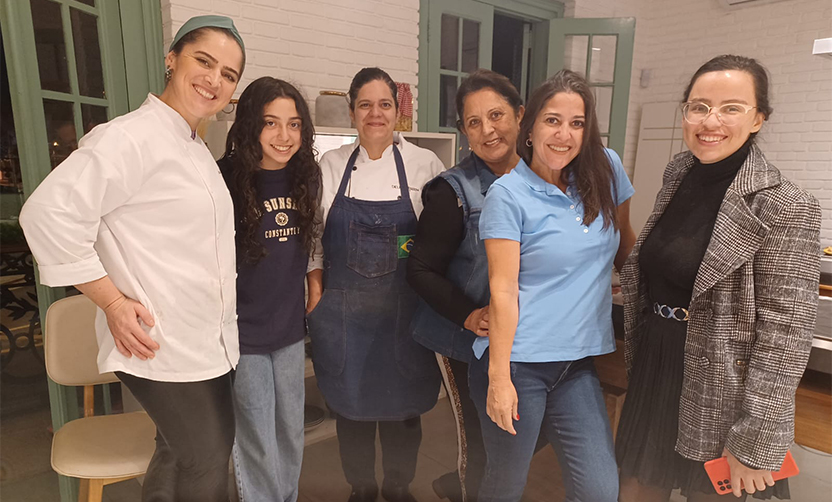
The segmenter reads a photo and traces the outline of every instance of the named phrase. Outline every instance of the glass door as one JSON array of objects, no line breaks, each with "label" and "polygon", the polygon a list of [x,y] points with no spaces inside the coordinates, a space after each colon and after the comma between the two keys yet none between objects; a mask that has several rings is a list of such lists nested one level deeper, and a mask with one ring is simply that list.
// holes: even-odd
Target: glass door
[{"label": "glass door", "polygon": [[[427,73],[427,79],[419,82],[427,82],[426,94],[432,98],[427,100],[432,106],[420,107],[420,129],[439,132],[457,133],[456,125],[457,117],[455,102],[456,92],[462,79],[478,68],[490,68],[492,59],[492,40],[494,16],[494,7],[469,0],[430,0],[428,18],[428,53],[425,61],[420,61],[420,71]],[[469,150],[464,135],[458,134],[458,158],[467,154]]]},{"label": "glass door", "polygon": [[578,72],[586,76],[594,93],[598,120],[604,144],[623,157],[625,140],[635,25],[635,18],[612,18],[608,19],[554,19],[550,21],[549,37],[548,74],[551,75],[564,68]]},{"label": "glass door", "polygon": [[[43,339],[40,321],[53,301],[67,294],[67,288],[50,288],[38,285],[36,267],[17,221],[22,202],[53,169],[77,148],[79,139],[94,127],[128,111],[127,76],[121,19],[120,4],[132,0],[0,0],[0,29],[3,39],[4,85],[10,93],[3,104],[0,194],[0,225],[3,232],[0,249],[2,268],[0,282],[4,291],[0,332],[0,383],[3,387],[3,412],[23,405],[5,400],[8,395],[27,394],[18,390],[23,385],[29,385],[28,397],[47,395],[53,430],[57,430],[66,422],[78,416],[77,389],[59,386],[46,377],[42,356]],[[77,483],[63,477],[59,479],[60,500],[71,501],[77,497]],[[104,392],[105,407],[109,408],[109,392]]]}]

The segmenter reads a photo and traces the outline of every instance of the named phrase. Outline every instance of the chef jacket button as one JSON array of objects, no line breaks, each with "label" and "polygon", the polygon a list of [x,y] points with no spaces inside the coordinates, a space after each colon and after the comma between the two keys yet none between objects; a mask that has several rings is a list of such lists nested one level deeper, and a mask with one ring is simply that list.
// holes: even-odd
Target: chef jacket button
[{"label": "chef jacket button", "polygon": [[581,220],[581,218],[580,217],[576,217],[576,221],[580,222]]},{"label": "chef jacket button", "polygon": [[355,171],[357,171],[357,166],[353,166],[352,170]]},{"label": "chef jacket button", "polygon": [[584,228],[584,233],[588,233],[589,229],[588,231],[588,228]]}]

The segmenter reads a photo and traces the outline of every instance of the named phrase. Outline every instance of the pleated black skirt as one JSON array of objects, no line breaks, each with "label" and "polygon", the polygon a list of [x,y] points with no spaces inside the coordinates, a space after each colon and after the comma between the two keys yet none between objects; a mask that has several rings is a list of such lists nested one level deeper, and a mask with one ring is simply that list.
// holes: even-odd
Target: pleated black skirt
[{"label": "pleated black skirt", "polygon": [[[704,468],[704,463],[684,458],[674,450],[678,433],[678,417],[683,378],[686,323],[665,319],[657,315],[649,315],[633,368],[616,438],[616,455],[622,477],[634,477],[642,484],[668,489],[681,488],[682,495],[698,492],[708,494],[716,493]],[[781,480],[765,490],[754,494],[754,499],[790,499],[788,480]]]}]

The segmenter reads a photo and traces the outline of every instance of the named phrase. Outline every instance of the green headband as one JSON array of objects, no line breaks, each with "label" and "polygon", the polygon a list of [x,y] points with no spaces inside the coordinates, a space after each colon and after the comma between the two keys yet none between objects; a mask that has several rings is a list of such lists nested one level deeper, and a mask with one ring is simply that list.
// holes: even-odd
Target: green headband
[{"label": "green headband", "polygon": [[245,47],[241,36],[234,24],[231,18],[225,16],[211,15],[204,15],[191,18],[183,24],[176,34],[170,46],[169,51],[187,34],[198,29],[209,27],[216,28],[227,29],[237,42],[245,54]]}]

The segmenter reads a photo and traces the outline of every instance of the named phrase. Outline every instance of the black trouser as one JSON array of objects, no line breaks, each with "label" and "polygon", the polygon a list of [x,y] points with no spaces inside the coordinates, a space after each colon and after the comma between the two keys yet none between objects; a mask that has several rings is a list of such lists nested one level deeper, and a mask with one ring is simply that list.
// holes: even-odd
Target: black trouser
[{"label": "black trouser", "polygon": [[228,502],[228,465],[233,444],[235,427],[231,389],[231,373],[207,381],[175,383],[149,380],[116,371],[117,376],[130,390],[154,422],[157,428],[155,452],[149,464],[142,492],[142,502]]},{"label": "black trouser", "polygon": [[447,358],[448,363],[455,382],[461,408],[462,424],[461,433],[465,435],[466,451],[466,464],[464,473],[466,497],[467,502],[476,502],[486,463],[486,455],[482,436],[482,432],[477,410],[471,398],[468,383],[468,363],[451,358]]},{"label": "black trouser", "polygon": [[342,466],[347,482],[354,487],[376,487],[375,472],[375,441],[377,425],[382,452],[382,465],[384,476],[383,487],[391,488],[408,486],[414,478],[416,469],[417,457],[422,435],[421,426],[421,416],[401,421],[356,421],[337,415],[336,420],[336,428]]}]

